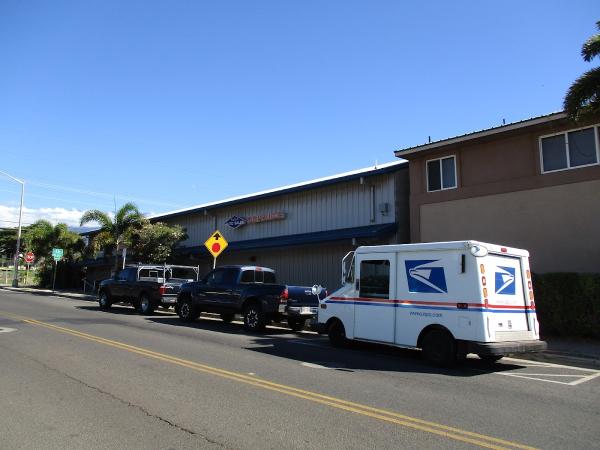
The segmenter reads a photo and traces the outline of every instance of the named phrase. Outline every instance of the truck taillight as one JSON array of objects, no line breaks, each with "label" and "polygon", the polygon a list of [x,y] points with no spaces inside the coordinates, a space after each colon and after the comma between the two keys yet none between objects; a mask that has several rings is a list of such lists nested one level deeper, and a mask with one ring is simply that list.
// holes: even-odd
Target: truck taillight
[{"label": "truck taillight", "polygon": [[164,295],[166,290],[166,287],[163,285],[162,284],[159,288],[159,291],[160,295]]},{"label": "truck taillight", "polygon": [[289,293],[287,288],[285,289],[284,289],[280,295],[280,303],[287,303],[289,297]]}]

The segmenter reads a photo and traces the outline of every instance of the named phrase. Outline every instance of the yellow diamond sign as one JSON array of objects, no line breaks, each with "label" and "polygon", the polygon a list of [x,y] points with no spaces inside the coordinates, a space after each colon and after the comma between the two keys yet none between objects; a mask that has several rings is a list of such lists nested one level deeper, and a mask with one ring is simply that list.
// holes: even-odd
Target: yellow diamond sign
[{"label": "yellow diamond sign", "polygon": [[208,251],[212,254],[214,258],[218,257],[221,252],[223,252],[228,245],[228,243],[221,233],[217,230],[208,238],[204,244]]}]

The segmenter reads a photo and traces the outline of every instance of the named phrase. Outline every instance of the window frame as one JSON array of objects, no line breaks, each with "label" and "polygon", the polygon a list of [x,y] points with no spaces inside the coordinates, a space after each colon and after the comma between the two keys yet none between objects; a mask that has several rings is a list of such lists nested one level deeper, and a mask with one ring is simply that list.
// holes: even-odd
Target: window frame
[{"label": "window frame", "polygon": [[[561,172],[561,171],[572,170],[600,165],[600,139],[598,134],[600,131],[600,124],[594,124],[576,128],[570,129],[560,132],[539,136],[538,141],[541,174]],[[596,162],[589,164],[575,166],[571,166],[569,147],[569,133],[590,129],[591,127],[594,131],[594,138],[596,154]],[[565,139],[565,150],[567,163],[567,167],[558,169],[548,170],[544,170],[544,165],[542,141],[544,139],[553,137],[563,135]]]},{"label": "window frame", "polygon": [[[457,166],[457,161],[456,154],[452,154],[437,158],[433,158],[425,161],[426,180],[426,188],[428,193],[433,192],[437,192],[454,189],[457,189],[458,185]],[[455,182],[454,186],[450,187],[444,187],[443,170],[442,160],[452,158],[454,161],[454,176]],[[428,168],[429,163],[434,161],[440,161],[439,167],[440,173],[440,189],[430,190],[429,187],[429,172]]]}]

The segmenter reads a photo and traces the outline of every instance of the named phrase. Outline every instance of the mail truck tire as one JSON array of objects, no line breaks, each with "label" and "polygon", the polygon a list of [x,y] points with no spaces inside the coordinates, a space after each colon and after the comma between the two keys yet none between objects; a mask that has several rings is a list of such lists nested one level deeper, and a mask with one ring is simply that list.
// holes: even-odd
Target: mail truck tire
[{"label": "mail truck tire", "polygon": [[154,311],[154,305],[153,305],[151,300],[150,299],[146,294],[142,294],[139,299],[139,300],[136,305],[137,305],[137,310],[140,314],[147,315],[152,314]]},{"label": "mail truck tire", "polygon": [[300,318],[289,318],[288,316],[287,322],[290,329],[296,332],[300,331],[304,328],[306,321],[306,319]]},{"label": "mail truck tire", "polygon": [[478,357],[484,362],[489,364],[494,363],[498,361],[504,357],[504,355],[496,355],[482,354],[478,354]]},{"label": "mail truck tire", "polygon": [[425,359],[432,364],[439,367],[447,367],[451,366],[456,362],[457,354],[457,349],[456,342],[452,336],[446,331],[438,329],[432,329],[424,337],[421,346]]},{"label": "mail truck tire", "polygon": [[99,301],[99,308],[102,310],[108,310],[111,308],[112,304],[110,296],[107,291],[102,290],[104,291],[100,291],[98,303]]},{"label": "mail truck tire", "polygon": [[221,312],[220,317],[223,322],[229,323],[232,322],[235,316],[235,314],[233,313],[222,313]]},{"label": "mail truck tire", "polygon": [[191,300],[187,299],[182,301],[179,305],[178,310],[178,314],[181,320],[185,322],[192,322],[196,320],[200,316],[200,312],[197,307],[192,304]]},{"label": "mail truck tire", "polygon": [[348,341],[346,337],[345,330],[344,326],[342,322],[338,320],[334,320],[330,325],[328,329],[328,334],[329,340],[332,346],[337,347],[344,347],[348,345]]},{"label": "mail truck tire", "polygon": [[252,302],[244,309],[244,313],[243,317],[244,323],[244,328],[248,331],[255,332],[264,330],[266,326],[266,321],[265,316],[261,308],[256,302]]}]

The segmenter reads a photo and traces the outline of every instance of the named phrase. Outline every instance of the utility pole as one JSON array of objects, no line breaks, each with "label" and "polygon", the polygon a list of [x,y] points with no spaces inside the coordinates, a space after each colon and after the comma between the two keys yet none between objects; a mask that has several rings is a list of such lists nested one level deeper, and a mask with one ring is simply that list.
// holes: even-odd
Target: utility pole
[{"label": "utility pole", "polygon": [[19,258],[20,242],[21,238],[22,218],[25,182],[12,176],[5,172],[0,171],[0,173],[21,184],[21,189],[20,206],[19,213],[18,230],[14,260],[14,265],[13,278],[12,287],[18,287],[18,276]]}]

